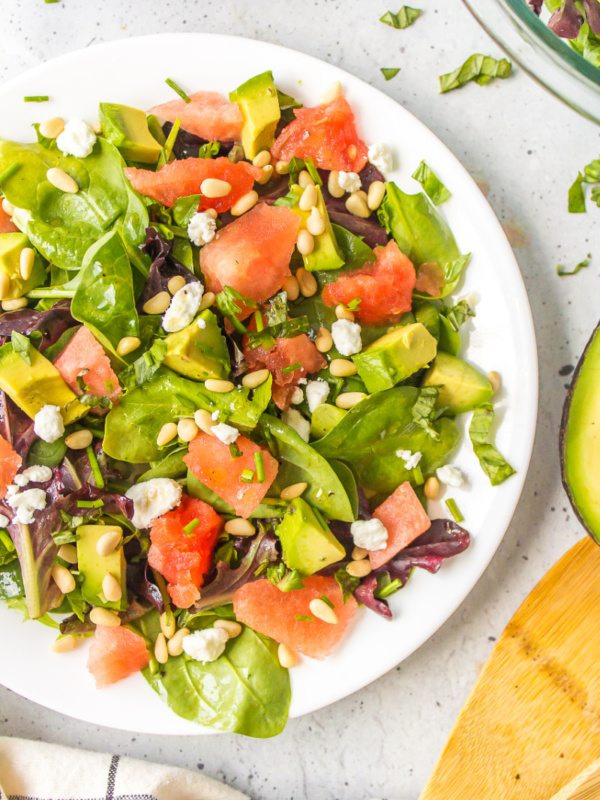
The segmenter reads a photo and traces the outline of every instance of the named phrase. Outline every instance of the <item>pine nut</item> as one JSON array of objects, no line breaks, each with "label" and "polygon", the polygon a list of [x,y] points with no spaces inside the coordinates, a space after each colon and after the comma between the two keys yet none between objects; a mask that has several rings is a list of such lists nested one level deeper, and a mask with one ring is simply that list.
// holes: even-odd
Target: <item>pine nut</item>
[{"label": "pine nut", "polygon": [[240,216],[252,209],[258,201],[258,195],[255,190],[251,190],[240,198],[232,207],[230,211],[233,216]]},{"label": "pine nut", "polygon": [[225,532],[237,536],[253,536],[256,532],[254,525],[248,520],[240,518],[234,518],[226,522],[224,528]]},{"label": "pine nut", "polygon": [[315,345],[318,351],[322,353],[328,352],[332,348],[333,344],[333,340],[330,332],[324,327],[320,327],[318,334],[315,340]]},{"label": "pine nut", "polygon": [[336,317],[339,319],[343,319],[352,322],[355,320],[355,316],[352,311],[351,311],[344,306],[340,304],[335,308]]},{"label": "pine nut", "polygon": [[13,299],[7,299],[2,301],[2,309],[5,311],[12,311],[21,309],[26,307],[28,302],[27,297],[21,297]]},{"label": "pine nut", "polygon": [[161,632],[157,637],[154,648],[154,654],[156,661],[160,664],[166,664],[169,658],[169,655],[167,647],[167,642],[164,634]]},{"label": "pine nut", "polygon": [[213,628],[225,630],[228,634],[230,638],[236,638],[242,632],[242,628],[241,624],[237,622],[232,620],[219,619],[215,621]]},{"label": "pine nut", "polygon": [[119,342],[117,346],[117,354],[121,356],[127,355],[137,349],[141,345],[141,340],[137,337],[123,337]]},{"label": "pine nut", "polygon": [[349,146],[347,151],[349,156],[352,160],[356,159],[357,154],[357,150],[356,145],[353,144],[349,145]]},{"label": "pine nut", "polygon": [[71,572],[65,567],[59,564],[54,564],[51,571],[52,578],[62,593],[67,594],[75,589],[76,585],[75,579]]},{"label": "pine nut", "polygon": [[296,277],[293,275],[285,278],[283,286],[283,290],[286,291],[289,300],[292,301],[296,300],[298,298],[300,290],[298,281]]},{"label": "pine nut", "polygon": [[77,647],[79,643],[79,639],[75,636],[71,635],[67,635],[58,639],[51,645],[50,650],[55,653],[61,654],[71,651]]},{"label": "pine nut", "polygon": [[177,432],[180,439],[184,442],[190,442],[198,436],[199,428],[194,419],[187,418],[179,421],[177,425]]},{"label": "pine nut", "polygon": [[307,271],[303,268],[299,268],[296,273],[296,277],[298,281],[301,294],[305,297],[312,297],[317,291],[317,282],[313,274]]},{"label": "pine nut", "polygon": [[90,430],[79,430],[68,435],[65,439],[65,443],[70,449],[79,450],[86,449],[92,443],[93,435]]},{"label": "pine nut", "polygon": [[186,628],[180,628],[169,641],[167,645],[168,654],[175,657],[182,654],[183,650],[183,639],[190,634],[190,630]]},{"label": "pine nut", "polygon": [[32,248],[24,247],[20,254],[20,272],[21,278],[25,281],[30,278],[33,270],[35,258],[35,252]]},{"label": "pine nut", "polygon": [[280,494],[280,498],[286,500],[292,500],[296,498],[301,496],[308,487],[308,484],[305,482],[300,482],[289,486],[283,489]]},{"label": "pine nut", "polygon": [[215,301],[215,294],[212,292],[206,292],[203,296],[199,308],[199,312],[203,311],[207,309],[213,305]]},{"label": "pine nut", "polygon": [[234,384],[230,381],[226,380],[212,379],[207,379],[205,382],[205,387],[207,390],[219,393],[227,393],[231,391],[235,388]]},{"label": "pine nut", "polygon": [[172,295],[176,294],[176,292],[183,288],[186,284],[186,279],[182,276],[178,275],[173,277],[168,281],[167,286],[169,292]]},{"label": "pine nut", "polygon": [[367,203],[368,197],[367,192],[365,192],[365,191],[361,189],[357,191],[354,194],[361,199],[366,203]]},{"label": "pine nut", "polygon": [[156,442],[157,446],[160,447],[165,445],[172,441],[177,435],[177,426],[174,422],[170,422],[164,424],[161,428],[157,437]]},{"label": "pine nut", "polygon": [[280,664],[283,668],[290,669],[295,667],[299,664],[299,659],[296,653],[290,648],[286,644],[280,643],[278,647],[278,656]]},{"label": "pine nut", "polygon": [[39,126],[39,131],[42,136],[51,139],[55,139],[64,131],[65,123],[63,119],[59,117],[55,117],[43,121]]},{"label": "pine nut", "polygon": [[5,213],[10,217],[12,217],[14,213],[15,209],[14,205],[4,198],[2,200],[2,208]]},{"label": "pine nut", "polygon": [[199,429],[206,433],[211,434],[211,429],[218,423],[212,419],[210,412],[204,409],[197,409],[194,415],[194,420]]},{"label": "pine nut", "polygon": [[330,373],[335,377],[348,377],[357,374],[357,369],[354,363],[345,359],[333,359],[330,364]]},{"label": "pine nut", "polygon": [[354,546],[353,550],[351,555],[353,560],[360,560],[365,559],[368,554],[368,550],[358,546]]},{"label": "pine nut", "polygon": [[122,598],[122,588],[118,580],[110,573],[106,573],[102,582],[102,590],[105,597],[108,602],[119,602]]},{"label": "pine nut", "polygon": [[218,216],[218,212],[213,208],[207,208],[209,209],[205,209],[204,213],[205,213],[215,220]]},{"label": "pine nut", "polygon": [[386,189],[385,184],[381,181],[373,181],[369,187],[367,197],[367,204],[369,209],[373,211],[378,209],[382,202],[385,195]]},{"label": "pine nut", "polygon": [[102,133],[102,125],[100,121],[101,120],[95,119],[90,124],[90,126],[93,131],[96,135],[101,135]]},{"label": "pine nut", "polygon": [[307,229],[314,237],[322,234],[326,231],[326,223],[319,209],[314,205],[311,210],[311,213],[306,223]]},{"label": "pine nut", "polygon": [[312,614],[319,619],[329,624],[335,624],[339,621],[337,615],[334,610],[320,598],[315,598],[309,603],[309,608]]},{"label": "pine nut", "polygon": [[352,408],[368,396],[366,393],[360,392],[347,392],[339,395],[335,401],[336,407],[347,410]]},{"label": "pine nut", "polygon": [[253,165],[262,168],[270,164],[271,160],[271,155],[270,151],[265,149],[259,152],[252,161]]},{"label": "pine nut", "polygon": [[8,274],[0,272],[0,300],[4,299],[8,293],[10,289],[10,278]]},{"label": "pine nut", "polygon": [[315,182],[310,174],[307,170],[301,170],[298,176],[298,183],[302,188],[306,188],[310,186],[315,186]]},{"label": "pine nut", "polygon": [[309,211],[318,203],[318,197],[316,188],[313,182],[310,184],[306,184],[298,204],[300,209],[305,211]]},{"label": "pine nut", "polygon": [[328,104],[332,102],[340,96],[342,92],[342,87],[340,81],[334,81],[328,88],[322,98],[322,104]]},{"label": "pine nut", "polygon": [[108,531],[99,538],[96,544],[96,552],[101,557],[107,557],[120,545],[122,537],[122,530],[117,528],[113,530]]},{"label": "pine nut", "polygon": [[345,206],[348,212],[355,216],[365,219],[369,217],[371,213],[364,199],[355,192],[350,195],[346,201]]},{"label": "pine nut", "polygon": [[273,174],[274,168],[270,164],[262,168],[262,176],[258,180],[259,185],[263,185],[269,182]]},{"label": "pine nut", "polygon": [[263,384],[268,378],[270,373],[268,369],[261,369],[247,374],[243,377],[242,382],[243,386],[250,389],[254,389]]},{"label": "pine nut", "polygon": [[275,171],[280,175],[284,175],[289,174],[289,162],[288,162],[282,160],[275,163]]},{"label": "pine nut", "polygon": [[314,239],[312,235],[309,231],[305,229],[301,229],[298,235],[297,242],[297,246],[298,250],[301,255],[309,255],[313,251],[314,247]]},{"label": "pine nut", "polygon": [[439,480],[435,477],[431,477],[427,479],[424,485],[424,494],[427,499],[433,500],[437,498],[439,494],[440,489],[440,485]]},{"label": "pine nut", "polygon": [[362,559],[360,560],[355,560],[348,564],[346,568],[347,573],[353,577],[359,578],[366,577],[372,570],[372,569],[369,559]]},{"label": "pine nut", "polygon": [[331,195],[336,198],[340,198],[344,196],[345,191],[339,184],[339,172],[334,170],[329,173],[328,180],[328,190]]},{"label": "pine nut", "polygon": [[176,622],[175,617],[172,613],[168,615],[165,611],[160,614],[160,624],[161,630],[166,639],[172,638],[175,633],[176,629]]},{"label": "pine nut", "polygon": [[232,185],[226,181],[214,178],[207,178],[201,182],[200,190],[203,195],[208,198],[220,198],[229,195],[232,189]]},{"label": "pine nut", "polygon": [[90,621],[95,625],[103,627],[117,627],[121,625],[121,618],[115,613],[108,609],[101,607],[96,607],[91,610],[89,617]]},{"label": "pine nut", "polygon": [[496,394],[500,390],[501,386],[501,378],[498,372],[492,371],[487,374],[487,378],[491,385],[492,386],[493,394]]},{"label": "pine nut", "polygon": [[65,544],[61,545],[58,551],[58,557],[67,562],[71,564],[76,564],[78,560],[77,552],[76,547],[72,544]]},{"label": "pine nut", "polygon": [[162,291],[152,297],[144,304],[143,309],[144,313],[151,315],[163,314],[169,306],[171,301],[171,295],[166,291]]},{"label": "pine nut", "polygon": [[47,180],[56,188],[66,193],[76,193],[79,191],[79,187],[75,180],[62,169],[53,167],[49,169],[46,174]]}]

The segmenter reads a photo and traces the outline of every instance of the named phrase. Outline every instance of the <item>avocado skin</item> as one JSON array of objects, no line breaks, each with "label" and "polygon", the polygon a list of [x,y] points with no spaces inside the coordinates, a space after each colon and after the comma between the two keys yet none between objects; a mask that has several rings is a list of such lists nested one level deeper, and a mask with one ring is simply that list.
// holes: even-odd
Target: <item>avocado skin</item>
[{"label": "avocado skin", "polygon": [[448,407],[454,415],[471,411],[492,397],[493,390],[488,378],[465,361],[440,350],[422,381],[422,386],[435,386],[440,390],[436,408]]},{"label": "avocado skin", "polygon": [[271,148],[274,142],[276,129],[281,114],[277,92],[274,82],[272,72],[267,71],[250,79],[229,94],[230,102],[236,102],[243,116],[242,137],[242,143],[246,158],[251,160],[263,150]]},{"label": "avocado skin", "polygon": [[[126,572],[126,564],[122,545],[107,556],[99,556],[96,549],[97,541],[109,531],[122,530],[119,526],[111,525],[82,525],[77,528],[77,544],[78,568],[83,578],[81,589],[84,600],[92,606],[98,606],[123,612],[127,607]],[[108,572],[119,581],[122,591],[121,601],[111,602],[103,599],[102,588],[102,582]]]},{"label": "avocado skin", "polygon": [[288,567],[308,576],[345,557],[345,549],[332,534],[328,527],[323,528],[309,505],[301,498],[296,498],[290,504],[282,520],[276,528],[276,533],[282,544],[284,561]]},{"label": "avocado skin", "polygon": [[[230,358],[226,342],[219,327],[217,319],[214,313],[206,309],[192,323],[182,330],[168,335],[165,339],[167,347],[167,353],[164,362],[165,366],[180,374],[193,380],[203,381],[209,378],[222,379],[229,377],[230,367]],[[198,320],[204,320],[205,328],[198,327]]]},{"label": "avocado skin", "polygon": [[108,103],[99,103],[99,116],[104,137],[119,149],[122,155],[128,160],[141,163],[156,164],[161,153],[161,146],[151,134],[148,125],[148,121],[145,113],[139,109],[120,104]]}]

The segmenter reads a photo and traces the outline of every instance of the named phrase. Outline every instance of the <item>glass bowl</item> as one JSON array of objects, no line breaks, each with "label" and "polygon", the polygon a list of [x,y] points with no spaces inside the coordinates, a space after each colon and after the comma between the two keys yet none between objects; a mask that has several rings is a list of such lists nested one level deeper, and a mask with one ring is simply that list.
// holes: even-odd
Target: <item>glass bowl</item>
[{"label": "glass bowl", "polygon": [[490,35],[514,60],[523,69],[572,108],[596,122],[600,123],[600,69],[587,61],[547,27],[546,23],[531,10],[524,0],[463,0],[466,6]]}]

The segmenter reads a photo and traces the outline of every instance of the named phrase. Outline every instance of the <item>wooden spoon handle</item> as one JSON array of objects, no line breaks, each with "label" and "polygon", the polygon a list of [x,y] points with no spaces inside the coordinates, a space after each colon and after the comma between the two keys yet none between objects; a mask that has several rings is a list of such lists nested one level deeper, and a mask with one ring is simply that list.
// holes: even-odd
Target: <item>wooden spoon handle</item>
[{"label": "wooden spoon handle", "polygon": [[591,765],[551,798],[551,800],[598,800],[600,797],[600,759]]}]

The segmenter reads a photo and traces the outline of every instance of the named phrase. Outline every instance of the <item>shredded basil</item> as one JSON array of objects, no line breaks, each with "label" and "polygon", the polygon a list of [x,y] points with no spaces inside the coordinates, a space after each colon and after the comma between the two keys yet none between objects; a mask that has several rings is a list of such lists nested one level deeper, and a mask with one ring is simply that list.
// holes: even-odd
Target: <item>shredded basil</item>
[{"label": "shredded basil", "polygon": [[473,416],[469,428],[469,435],[476,455],[484,472],[494,486],[499,485],[516,472],[493,445],[488,442],[488,436],[495,414],[493,407],[490,403],[484,403],[473,412]]},{"label": "shredded basil", "polygon": [[578,175],[574,182],[571,186],[568,193],[568,213],[586,213],[586,206],[583,188],[584,176],[579,172]]},{"label": "shredded basil", "polygon": [[439,77],[440,87],[440,93],[444,93],[462,86],[473,80],[480,85],[484,85],[496,78],[504,79],[510,76],[512,69],[512,63],[504,58],[499,60],[480,54],[472,54],[458,69]]},{"label": "shredded basil", "polygon": [[11,335],[11,340],[13,351],[18,355],[31,367],[30,341],[27,337],[14,330]]},{"label": "shredded basil", "polygon": [[402,6],[396,14],[388,10],[380,19],[380,21],[387,25],[396,29],[404,29],[412,25],[421,14],[421,10],[406,6]]},{"label": "shredded basil", "polygon": [[350,575],[345,568],[337,570],[334,576],[342,592],[342,600],[344,604],[346,603],[353,593],[358,587],[360,583],[359,579]]},{"label": "shredded basil", "polygon": [[412,416],[413,422],[424,430],[428,435],[436,441],[440,440],[439,435],[431,424],[434,417],[435,409],[435,405],[438,398],[439,392],[437,388],[433,386],[430,386],[421,388],[419,396],[412,409]]},{"label": "shredded basil", "polygon": [[562,277],[565,276],[569,276],[577,274],[580,270],[589,266],[589,262],[591,258],[591,254],[588,254],[587,258],[578,263],[574,268],[570,271],[565,268],[560,264],[558,264],[556,270],[558,275]]},{"label": "shredded basil", "polygon": [[401,70],[401,68],[379,68],[382,74],[386,81],[393,79]]},{"label": "shredded basil", "polygon": [[449,199],[451,195],[451,193],[434,173],[424,160],[422,160],[412,176],[416,180],[422,185],[423,189],[432,202],[437,206]]}]

